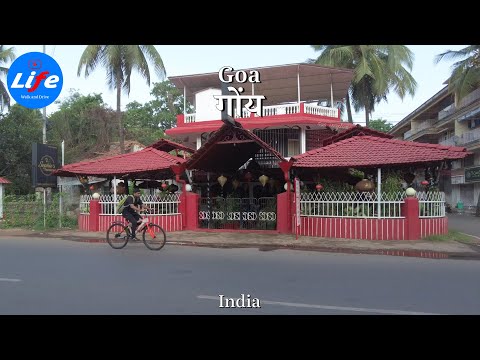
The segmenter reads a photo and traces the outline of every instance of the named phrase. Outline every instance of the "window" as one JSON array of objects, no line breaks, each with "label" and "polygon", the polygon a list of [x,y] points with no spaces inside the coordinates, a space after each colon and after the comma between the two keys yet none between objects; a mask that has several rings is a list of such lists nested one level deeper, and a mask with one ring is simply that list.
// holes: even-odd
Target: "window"
[{"label": "window", "polygon": [[288,139],[288,146],[287,157],[291,157],[300,154],[300,143],[298,139]]}]

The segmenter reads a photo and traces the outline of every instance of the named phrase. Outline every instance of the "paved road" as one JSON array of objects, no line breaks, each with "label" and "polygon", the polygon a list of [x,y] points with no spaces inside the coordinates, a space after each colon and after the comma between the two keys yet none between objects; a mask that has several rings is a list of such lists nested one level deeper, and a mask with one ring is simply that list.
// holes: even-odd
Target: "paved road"
[{"label": "paved road", "polygon": [[[141,244],[130,244],[123,250],[113,250],[106,244],[83,243],[52,239],[15,239],[0,239],[0,314],[404,314],[427,313],[454,314],[480,314],[480,261],[419,259],[368,255],[330,254],[314,252],[280,250],[264,252],[253,249],[219,249],[187,247],[168,245],[160,252],[149,251]],[[258,309],[219,309],[219,294],[237,298],[243,294],[260,299],[262,307]]]},{"label": "paved road", "polygon": [[470,215],[448,214],[449,228],[455,230],[471,235],[475,236],[480,237],[480,217]]}]

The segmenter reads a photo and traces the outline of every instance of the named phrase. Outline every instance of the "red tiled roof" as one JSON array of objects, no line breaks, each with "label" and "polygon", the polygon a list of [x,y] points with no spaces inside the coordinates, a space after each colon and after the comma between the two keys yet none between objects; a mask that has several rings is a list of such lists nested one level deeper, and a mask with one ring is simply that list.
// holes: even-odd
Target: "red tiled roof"
[{"label": "red tiled roof", "polygon": [[356,136],[316,149],[312,150],[292,158],[293,167],[304,168],[351,167],[375,167],[387,165],[391,165],[416,164],[446,160],[451,160],[463,158],[472,153],[467,152],[465,148],[422,143],[369,136]]},{"label": "red tiled roof", "polygon": [[0,184],[10,184],[11,182],[5,178],[1,177],[0,178]]},{"label": "red tiled roof", "polygon": [[[276,157],[280,161],[285,161],[281,154],[254,134],[254,133],[243,128],[239,122],[235,121],[235,128],[228,124],[224,124],[219,130],[214,133],[204,145],[193,154],[186,164],[187,169],[194,169],[210,171],[237,170],[258,152],[262,148]],[[231,139],[228,137],[236,137],[237,140]]]},{"label": "red tiled roof", "polygon": [[105,158],[89,160],[66,165],[60,169],[56,170],[52,175],[63,176],[90,175],[105,176],[109,175],[111,176],[138,175],[150,172],[154,175],[153,173],[163,171],[171,171],[170,166],[185,162],[186,160],[152,148],[147,148],[139,151]]},{"label": "red tiled roof", "polygon": [[192,154],[196,151],[195,150],[191,148],[186,146],[167,139],[160,139],[160,140],[149,146],[147,147],[151,147],[162,151],[169,152],[173,150],[181,150]]},{"label": "red tiled roof", "polygon": [[391,139],[395,136],[389,134],[371,129],[357,124],[357,125],[347,130],[340,133],[334,135],[328,138],[323,141],[323,146],[329,145],[335,142],[349,138],[355,136],[362,135],[366,135],[379,137],[383,138],[387,138]]}]

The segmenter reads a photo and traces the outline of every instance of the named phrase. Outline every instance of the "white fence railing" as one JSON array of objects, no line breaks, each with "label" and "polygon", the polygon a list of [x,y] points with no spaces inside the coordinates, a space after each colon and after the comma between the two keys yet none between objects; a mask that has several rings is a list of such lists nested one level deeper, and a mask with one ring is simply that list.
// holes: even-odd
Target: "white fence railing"
[{"label": "white fence railing", "polygon": [[[406,196],[405,192],[389,193],[382,193],[379,201],[376,193],[361,192],[349,193],[339,193],[318,192],[314,193],[302,193],[300,201],[301,216],[330,217],[363,218],[404,218],[401,211],[402,205]],[[445,194],[442,192],[418,192],[416,195],[419,201],[419,216],[422,218],[445,217]]]},{"label": "white fence railing", "polygon": [[401,206],[404,202],[405,192],[391,193],[383,193],[381,201],[378,201],[376,193],[362,192],[348,193],[342,192],[338,193],[320,192],[315,193],[302,193],[300,203],[302,216],[333,217],[364,218],[402,218],[401,213]]},{"label": "white fence railing", "polygon": [[419,218],[428,218],[445,217],[445,193],[441,192],[418,192],[416,195],[419,201]]},{"label": "white fence railing", "polygon": [[187,123],[191,123],[195,122],[196,118],[196,114],[194,112],[193,114],[189,114],[185,115],[184,122]]},{"label": "white fence railing", "polygon": [[299,104],[290,104],[286,105],[279,105],[269,106],[263,107],[263,116],[273,116],[277,115],[294,114],[299,113]]},{"label": "white fence railing", "polygon": [[81,195],[80,198],[80,214],[89,214],[90,212],[90,202],[93,198],[92,195]]},{"label": "white fence railing", "polygon": [[305,113],[308,114],[318,115],[336,118],[337,116],[338,118],[338,109],[334,108],[318,106],[317,105],[305,104]]},{"label": "white fence railing", "polygon": [[[284,115],[295,114],[300,113],[300,107],[298,103],[293,104],[287,104],[268,106],[263,107],[262,112],[262,116],[269,116]],[[336,108],[324,107],[311,104],[305,104],[304,109],[304,113],[308,114],[317,115],[334,118],[338,118],[338,111]],[[251,117],[251,113],[243,107],[240,112],[237,108],[236,114],[235,118],[247,118]],[[196,123],[196,114],[186,114],[184,118],[184,123]],[[255,117],[259,116],[258,114],[254,113]]]},{"label": "white fence railing", "polygon": [[[145,195],[141,197],[143,204],[151,209],[150,215],[170,215],[179,214],[180,193],[173,193],[175,194],[155,195]],[[102,195],[99,200],[101,208],[100,215],[113,215],[117,214],[116,210],[120,200],[126,197],[126,195],[117,195],[116,202],[113,195]],[[92,195],[82,195],[80,201],[81,214],[90,214],[90,200],[92,200]]]}]

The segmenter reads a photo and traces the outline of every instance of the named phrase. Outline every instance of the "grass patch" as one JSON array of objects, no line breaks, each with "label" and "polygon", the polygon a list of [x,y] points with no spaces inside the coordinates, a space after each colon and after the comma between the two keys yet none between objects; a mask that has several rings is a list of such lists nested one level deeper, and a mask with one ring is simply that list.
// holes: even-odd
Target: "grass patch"
[{"label": "grass patch", "polygon": [[450,231],[446,234],[438,235],[434,235],[428,236],[422,239],[429,241],[457,241],[469,243],[472,242],[472,237],[467,235],[465,235],[455,230],[448,230]]}]

